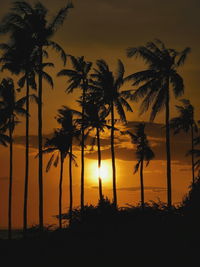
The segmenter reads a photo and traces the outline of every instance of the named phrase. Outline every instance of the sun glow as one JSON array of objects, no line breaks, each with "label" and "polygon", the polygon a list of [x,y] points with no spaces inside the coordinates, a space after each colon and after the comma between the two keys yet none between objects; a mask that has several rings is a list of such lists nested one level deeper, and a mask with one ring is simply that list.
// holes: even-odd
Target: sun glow
[{"label": "sun glow", "polygon": [[91,172],[90,176],[93,181],[95,180],[98,181],[99,175],[104,183],[105,180],[107,182],[111,180],[111,173],[112,175],[111,169],[111,165],[109,161],[102,161],[101,163],[101,167],[99,170],[98,166],[98,162],[96,161],[95,161],[91,163],[91,169],[90,167]]}]

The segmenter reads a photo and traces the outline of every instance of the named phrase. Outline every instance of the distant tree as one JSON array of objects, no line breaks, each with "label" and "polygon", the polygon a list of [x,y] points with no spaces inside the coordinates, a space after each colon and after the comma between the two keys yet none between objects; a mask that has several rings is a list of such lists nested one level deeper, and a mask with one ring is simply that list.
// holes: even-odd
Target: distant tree
[{"label": "distant tree", "polygon": [[103,198],[102,183],[101,172],[100,174],[101,166],[101,153],[100,136],[100,132],[104,131],[105,128],[111,129],[110,128],[105,119],[108,115],[109,114],[109,110],[100,102],[95,102],[95,98],[92,94],[88,94],[88,99],[85,103],[85,114],[83,119],[80,123],[84,125],[84,128],[87,132],[87,136],[91,131],[95,130],[96,132],[95,139],[93,139],[93,141],[97,140],[98,161],[98,166],[99,194],[99,198],[100,202]]},{"label": "distant tree", "polygon": [[11,39],[15,36],[16,32],[20,31],[26,33],[25,39],[29,38],[32,42],[31,46],[34,52],[37,56],[38,80],[38,139],[39,161],[39,221],[40,229],[43,230],[43,193],[42,156],[42,95],[43,87],[42,82],[44,78],[50,82],[53,86],[52,78],[48,75],[45,75],[43,71],[44,66],[43,59],[44,55],[48,55],[46,51],[44,51],[44,47],[51,47],[61,54],[61,56],[64,62],[66,61],[66,57],[65,53],[61,47],[56,43],[51,40],[52,37],[58,29],[63,23],[69,10],[73,6],[70,2],[63,8],[61,8],[55,17],[48,23],[47,19],[48,11],[42,3],[38,2],[33,7],[28,3],[24,1],[18,1],[13,4],[12,12],[5,16],[1,24],[0,32],[6,33],[10,33]]},{"label": "distant tree", "polygon": [[174,118],[170,120],[170,127],[174,130],[174,134],[176,134],[182,131],[186,132],[186,133],[190,131],[191,135],[191,154],[192,172],[192,182],[194,183],[195,178],[194,163],[194,153],[193,155],[194,147],[194,135],[195,131],[196,133],[198,132],[198,128],[194,118],[194,108],[190,101],[186,99],[184,99],[180,100],[183,106],[176,106],[179,116]]},{"label": "distant tree", "polygon": [[153,121],[158,113],[165,108],[166,113],[165,117],[166,135],[166,145],[167,167],[167,199],[168,207],[171,207],[172,203],[171,180],[171,164],[170,141],[170,122],[169,124],[170,116],[170,87],[171,87],[176,98],[180,96],[184,93],[184,85],[182,77],[178,74],[177,70],[180,66],[184,64],[188,54],[190,52],[190,48],[186,48],[181,52],[176,51],[175,49],[167,48],[165,47],[164,43],[159,40],[154,41],[156,42],[150,42],[145,45],[147,46],[133,47],[127,49],[127,56],[129,57],[138,56],[144,59],[145,63],[147,63],[148,67],[146,70],[138,72],[128,76],[125,80],[134,81],[133,85],[136,86],[140,85],[138,89],[135,92],[132,98],[133,100],[137,101],[142,98],[143,100],[141,107],[141,114],[145,112],[152,106],[152,112],[151,110],[150,120]]},{"label": "distant tree", "polygon": [[23,107],[26,101],[26,97],[24,97],[18,100],[16,100],[16,95],[13,80],[9,78],[6,79],[3,79],[0,85],[0,97],[1,101],[0,103],[1,107],[1,111],[5,115],[4,120],[6,127],[8,127],[10,144],[10,164],[9,185],[9,195],[8,216],[8,238],[11,239],[12,237],[12,196],[13,174],[13,134],[15,127],[16,124],[19,123],[17,115],[26,115],[26,111]]},{"label": "distant tree", "polygon": [[62,228],[62,194],[63,174],[63,167],[64,161],[66,157],[69,152],[70,146],[70,139],[68,135],[61,129],[62,130],[56,130],[52,138],[46,140],[46,142],[44,146],[43,153],[52,153],[52,155],[49,160],[46,168],[46,172],[48,172],[52,164],[52,162],[56,168],[60,160],[60,171],[59,190],[59,228]]},{"label": "distant tree", "polygon": [[82,114],[65,106],[62,107],[62,108],[58,110],[57,121],[61,126],[62,131],[64,132],[69,143],[69,153],[68,151],[69,159],[69,199],[70,197],[69,206],[69,214],[70,220],[71,220],[73,205],[73,186],[72,167],[72,163],[74,162],[76,167],[78,165],[77,164],[75,160],[75,156],[73,154],[73,144],[77,138],[78,143],[79,142],[79,138],[81,134],[81,132],[74,117],[75,115],[80,116]]},{"label": "distant tree", "polygon": [[143,175],[144,161],[146,161],[146,166],[148,166],[149,162],[155,157],[154,153],[151,148],[148,141],[147,137],[145,133],[145,125],[144,123],[140,123],[135,126],[135,132],[134,134],[129,131],[125,132],[131,137],[132,143],[136,145],[136,149],[135,153],[136,155],[137,163],[134,168],[134,174],[140,169],[140,176],[141,196],[141,205],[143,209],[144,207],[145,202],[144,199],[144,186]]},{"label": "distant tree", "polygon": [[112,159],[113,181],[113,202],[116,208],[117,206],[117,200],[116,177],[115,154],[114,144],[114,140],[115,120],[116,122],[115,113],[115,108],[120,117],[123,122],[126,122],[126,117],[125,113],[124,108],[125,107],[127,111],[132,111],[132,107],[128,104],[127,99],[131,99],[131,90],[121,90],[124,83],[124,75],[125,71],[123,63],[119,59],[118,64],[118,68],[115,76],[110,70],[108,64],[103,60],[97,60],[96,65],[97,63],[97,69],[94,69],[94,74],[91,75],[92,77],[90,88],[95,92],[97,99],[102,102],[109,107],[111,118],[111,151]]},{"label": "distant tree", "polygon": [[200,136],[199,136],[195,138],[194,137],[193,145],[194,143],[194,148],[188,152],[189,155],[193,155],[194,159],[194,170],[198,171],[198,176],[200,176],[200,147],[199,149],[200,143]]},{"label": "distant tree", "polygon": [[[82,108],[82,117],[83,119],[85,113],[84,106],[86,94],[88,89],[89,81],[89,73],[93,64],[90,62],[86,62],[83,57],[78,57],[70,56],[72,64],[73,69],[65,69],[61,70],[58,74],[58,76],[65,76],[69,78],[68,83],[69,81],[69,85],[66,90],[67,93],[71,93],[76,89],[80,88],[82,90],[82,94],[81,98],[83,103]],[[80,196],[81,202],[81,208],[83,211],[84,207],[84,156],[84,149],[85,145],[84,142],[85,138],[84,127],[82,124],[82,128],[81,130],[82,134],[81,143],[81,198]]]}]

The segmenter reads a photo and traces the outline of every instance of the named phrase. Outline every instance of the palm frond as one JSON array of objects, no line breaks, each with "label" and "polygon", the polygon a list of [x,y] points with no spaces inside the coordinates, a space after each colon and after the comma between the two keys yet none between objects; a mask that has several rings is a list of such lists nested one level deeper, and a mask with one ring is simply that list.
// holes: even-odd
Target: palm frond
[{"label": "palm frond", "polygon": [[66,58],[67,60],[66,54],[62,47],[58,44],[55,42],[49,40],[48,43],[48,45],[52,47],[55,51],[59,53],[63,62],[64,66],[66,63]]},{"label": "palm frond", "polygon": [[54,158],[55,154],[51,155],[51,156],[47,164],[46,168],[46,172],[48,172],[50,169],[52,165]]},{"label": "palm frond", "polygon": [[191,48],[189,47],[185,48],[180,54],[180,56],[177,62],[177,66],[180,66],[184,64],[186,59],[187,59],[188,54],[191,52]]},{"label": "palm frond", "polygon": [[141,161],[140,160],[135,164],[133,173],[135,173],[133,174],[137,173],[140,166]]},{"label": "palm frond", "polygon": [[68,2],[68,5],[67,3],[66,7],[60,9],[59,11],[52,21],[49,26],[49,29],[54,32],[56,32],[58,30],[59,26],[61,26],[63,24],[66,17],[68,13],[69,9],[73,8],[74,7],[72,3],[73,2]]},{"label": "palm frond", "polygon": [[54,85],[52,77],[47,73],[43,71],[41,73],[42,77],[51,87],[52,89],[54,86]]}]

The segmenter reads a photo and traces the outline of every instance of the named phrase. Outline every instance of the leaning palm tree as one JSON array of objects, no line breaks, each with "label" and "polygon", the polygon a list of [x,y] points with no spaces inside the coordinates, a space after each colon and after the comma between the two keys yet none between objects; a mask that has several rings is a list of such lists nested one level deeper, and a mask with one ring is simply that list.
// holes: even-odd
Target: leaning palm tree
[{"label": "leaning palm tree", "polygon": [[188,53],[190,52],[190,48],[186,48],[181,52],[165,47],[164,43],[159,40],[154,41],[156,42],[150,42],[146,44],[146,46],[135,47],[127,49],[127,57],[139,56],[144,59],[145,63],[149,66],[146,70],[138,72],[128,76],[126,79],[129,80],[134,81],[133,85],[140,87],[134,92],[133,100],[137,101],[142,98],[143,100],[141,107],[141,114],[145,112],[152,106],[152,112],[151,110],[150,120],[153,121],[158,113],[165,108],[166,113],[165,117],[166,135],[166,145],[167,167],[167,199],[168,207],[171,207],[172,202],[171,177],[171,164],[170,141],[170,127],[169,123],[170,117],[170,89],[171,87],[176,98],[182,95],[184,91],[184,85],[182,77],[178,74],[177,70],[180,66],[184,64]]},{"label": "leaning palm tree", "polygon": [[57,121],[61,126],[62,131],[66,134],[67,139],[69,143],[69,153],[68,151],[69,159],[69,216],[70,220],[71,220],[73,205],[73,188],[72,167],[72,163],[75,163],[75,167],[77,164],[75,160],[75,156],[73,154],[73,144],[76,138],[79,142],[79,139],[81,132],[79,128],[78,127],[77,122],[74,118],[74,115],[81,116],[81,113],[80,113],[65,106],[62,107],[62,108],[58,110]]},{"label": "leaning palm tree", "polygon": [[11,239],[12,237],[12,194],[13,174],[13,134],[15,127],[15,125],[19,122],[18,119],[17,115],[25,115],[26,113],[25,109],[23,107],[26,101],[26,97],[24,97],[18,100],[16,100],[16,96],[13,79],[8,78],[7,79],[3,79],[0,85],[0,91],[1,107],[4,114],[6,114],[6,117],[4,121],[8,128],[9,133],[10,145],[10,164],[9,185],[9,195],[8,216],[8,238]]},{"label": "leaning palm tree", "polygon": [[[68,83],[69,81],[69,85],[66,90],[67,93],[71,93],[76,89],[80,88],[82,90],[82,94],[81,99],[82,97],[82,102],[85,103],[86,92],[87,92],[89,85],[89,73],[91,69],[92,63],[84,60],[84,57],[80,57],[76,58],[72,56],[70,56],[73,68],[74,69],[65,69],[61,70],[58,74],[58,76],[66,76],[69,78]],[[81,133],[82,131],[81,146],[81,198],[80,196],[81,202],[81,208],[83,211],[84,207],[84,166],[85,168],[84,161],[84,149],[85,145],[84,142],[85,138],[84,127],[82,124]],[[82,117],[83,119],[85,113],[84,106],[85,106],[83,103],[82,108]]]},{"label": "leaning palm tree", "polygon": [[118,64],[118,68],[115,76],[110,70],[108,64],[103,60],[97,60],[96,64],[98,68],[94,69],[94,74],[91,75],[93,79],[90,81],[91,83],[90,87],[96,95],[96,99],[101,103],[101,102],[108,106],[110,111],[111,119],[111,151],[112,159],[113,181],[113,203],[116,208],[117,206],[117,201],[116,178],[115,154],[114,144],[114,140],[115,120],[116,122],[115,113],[115,108],[123,122],[126,122],[126,116],[123,107],[132,112],[132,108],[131,107],[126,100],[131,98],[131,90],[120,90],[124,84],[124,75],[125,71],[123,63],[119,59]]},{"label": "leaning palm tree", "polygon": [[137,163],[134,168],[134,174],[140,169],[140,177],[141,195],[141,206],[143,209],[145,204],[144,197],[144,188],[143,173],[144,161],[146,161],[146,166],[148,166],[149,162],[155,157],[154,153],[149,145],[149,143],[147,137],[145,133],[145,125],[144,123],[140,123],[135,126],[135,130],[136,132],[134,134],[129,131],[125,132],[130,135],[132,142],[132,143],[136,145],[136,149],[135,153],[136,155]]},{"label": "leaning palm tree", "polygon": [[[170,127],[174,130],[174,134],[178,134],[180,131],[189,132],[190,130],[191,136],[191,151],[194,151],[194,134],[198,132],[198,128],[194,118],[194,108],[190,101],[186,99],[181,99],[183,100],[180,100],[183,105],[181,106],[176,106],[179,116],[174,118],[170,120]],[[192,175],[192,183],[194,183],[195,179],[195,177],[194,156],[192,152],[191,155]]]},{"label": "leaning palm tree", "polygon": [[[43,184],[42,147],[42,105],[43,79],[44,75],[43,68],[44,66],[43,61],[43,57],[49,54],[43,49],[50,46],[60,53],[62,58],[65,64],[66,58],[65,52],[58,44],[51,40],[52,37],[58,29],[63,23],[69,10],[69,9],[73,7],[72,3],[68,3],[65,7],[60,9],[56,16],[48,23],[47,19],[48,11],[40,2],[36,3],[33,7],[26,2],[22,1],[18,1],[13,4],[12,12],[7,15],[3,20],[1,25],[0,32],[6,33],[10,33],[11,39],[14,39],[16,32],[20,30],[28,34],[28,39],[30,38],[32,43],[33,51],[37,56],[38,82],[38,136],[39,166],[38,170],[39,190],[39,224],[41,231],[43,228]],[[52,83],[51,77],[47,76],[45,77]]]}]

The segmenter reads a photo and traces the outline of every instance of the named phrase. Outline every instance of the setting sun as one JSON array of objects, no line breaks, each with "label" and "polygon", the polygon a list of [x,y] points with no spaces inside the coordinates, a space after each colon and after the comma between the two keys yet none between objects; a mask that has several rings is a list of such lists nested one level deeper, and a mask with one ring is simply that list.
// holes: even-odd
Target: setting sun
[{"label": "setting sun", "polygon": [[100,175],[100,176],[103,182],[105,181],[107,182],[111,180],[111,173],[112,175],[111,169],[111,165],[110,161],[102,161],[100,171],[98,167],[98,163],[97,161],[93,161],[90,166],[91,166],[90,171],[91,169],[90,173],[92,174],[91,179],[97,181],[98,181],[99,173]]}]

